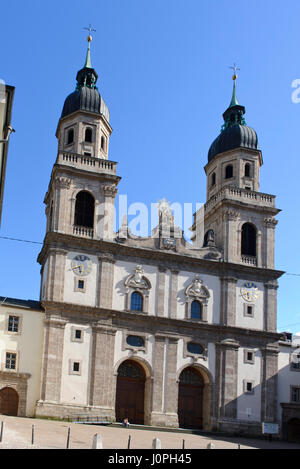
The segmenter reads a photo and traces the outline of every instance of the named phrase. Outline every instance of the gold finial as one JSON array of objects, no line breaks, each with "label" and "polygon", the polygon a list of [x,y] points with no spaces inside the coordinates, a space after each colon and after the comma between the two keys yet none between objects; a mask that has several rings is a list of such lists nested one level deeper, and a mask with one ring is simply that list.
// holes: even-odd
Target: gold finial
[{"label": "gold finial", "polygon": [[94,30],[93,28],[92,30],[91,23],[88,28],[85,27],[84,29],[89,31],[90,34],[89,35],[87,38],[87,42],[88,40],[89,44],[92,40],[91,32],[96,32],[95,28]]},{"label": "gold finial", "polygon": [[232,69],[233,69],[234,73],[232,77],[233,81],[235,81],[236,80],[238,75],[237,74],[236,72],[241,69],[237,68],[236,64],[234,62],[233,67],[228,67]]}]

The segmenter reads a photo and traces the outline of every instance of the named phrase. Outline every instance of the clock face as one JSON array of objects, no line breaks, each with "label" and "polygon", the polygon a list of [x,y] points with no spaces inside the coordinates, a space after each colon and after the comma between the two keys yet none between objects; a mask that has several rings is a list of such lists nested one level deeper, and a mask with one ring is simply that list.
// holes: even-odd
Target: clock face
[{"label": "clock face", "polygon": [[77,256],[73,258],[71,266],[74,273],[79,276],[85,276],[89,275],[92,270],[92,262],[89,257],[88,257],[84,255],[77,255]]},{"label": "clock face", "polygon": [[248,301],[246,302],[251,302],[255,301],[258,297],[258,288],[256,284],[252,282],[246,282],[242,285],[241,290],[241,294],[244,300]]}]

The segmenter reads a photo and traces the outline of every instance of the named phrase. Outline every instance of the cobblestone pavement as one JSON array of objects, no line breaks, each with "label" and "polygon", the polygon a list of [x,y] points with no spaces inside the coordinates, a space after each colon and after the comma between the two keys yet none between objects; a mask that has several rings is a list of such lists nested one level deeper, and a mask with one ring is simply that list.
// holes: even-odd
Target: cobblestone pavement
[{"label": "cobblestone pavement", "polygon": [[[70,427],[70,449],[88,449],[92,447],[93,436],[97,433],[101,435],[104,449],[127,449],[129,435],[131,439],[130,449],[151,449],[153,438],[160,438],[162,449],[181,449],[184,438],[185,442],[185,449],[205,449],[210,442],[214,444],[216,449],[238,449],[239,444],[241,449],[300,449],[300,444],[295,444],[278,441],[269,442],[265,440],[232,437],[201,436],[192,434],[123,428],[103,426],[86,425],[55,421],[4,416],[0,415],[0,425],[3,420],[3,436],[0,449],[66,449],[68,431]],[[34,425],[34,445],[31,445],[32,425]]]}]

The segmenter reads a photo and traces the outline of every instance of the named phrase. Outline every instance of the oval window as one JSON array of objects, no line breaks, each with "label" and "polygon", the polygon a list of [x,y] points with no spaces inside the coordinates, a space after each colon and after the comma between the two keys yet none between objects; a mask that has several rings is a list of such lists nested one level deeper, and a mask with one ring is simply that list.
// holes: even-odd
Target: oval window
[{"label": "oval window", "polygon": [[145,342],[143,338],[138,336],[127,336],[127,337],[126,341],[128,345],[136,347],[143,347],[145,346]]},{"label": "oval window", "polygon": [[188,343],[187,344],[187,350],[189,353],[196,354],[198,355],[203,354],[203,347],[199,344],[190,342]]}]

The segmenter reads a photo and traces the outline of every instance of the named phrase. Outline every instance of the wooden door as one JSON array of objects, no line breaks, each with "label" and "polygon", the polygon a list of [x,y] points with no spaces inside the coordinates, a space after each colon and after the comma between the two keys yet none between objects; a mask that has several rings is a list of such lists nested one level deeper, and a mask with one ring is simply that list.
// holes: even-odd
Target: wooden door
[{"label": "wooden door", "polygon": [[136,362],[130,361],[125,361],[120,367],[118,371],[116,399],[116,419],[118,422],[122,422],[124,418],[128,418],[129,423],[144,424],[144,405],[145,375],[143,370]]},{"label": "wooden door", "polygon": [[18,411],[19,397],[17,392],[12,388],[7,387],[0,390],[0,414],[12,416],[16,416],[18,415]]},{"label": "wooden door", "polygon": [[192,368],[186,368],[180,376],[179,386],[178,407],[179,428],[201,429],[203,424],[203,387],[204,385],[202,377],[197,371]]}]

